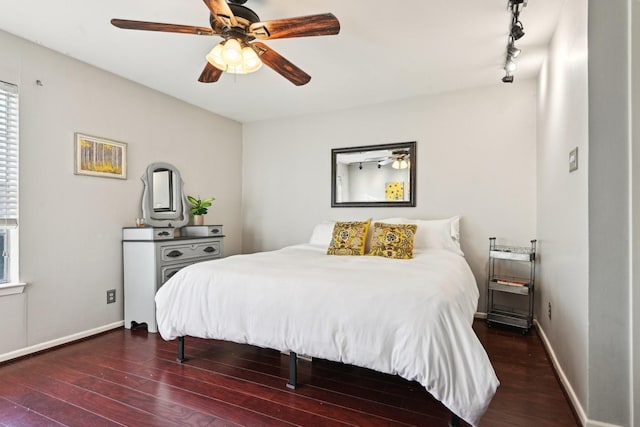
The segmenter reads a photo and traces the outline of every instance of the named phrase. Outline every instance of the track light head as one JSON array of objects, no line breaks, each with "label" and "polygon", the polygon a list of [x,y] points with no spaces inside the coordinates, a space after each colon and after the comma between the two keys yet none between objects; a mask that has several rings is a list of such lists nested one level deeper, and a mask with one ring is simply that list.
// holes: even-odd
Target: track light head
[{"label": "track light head", "polygon": [[516,21],[513,25],[511,29],[511,34],[514,40],[518,40],[524,36],[525,34],[522,24],[520,21]]},{"label": "track light head", "polygon": [[507,83],[513,83],[514,79],[514,77],[512,74],[508,73],[502,78],[502,82]]},{"label": "track light head", "polygon": [[511,58],[516,59],[521,53],[521,49],[516,48],[513,44],[510,44],[507,50],[508,56]]}]

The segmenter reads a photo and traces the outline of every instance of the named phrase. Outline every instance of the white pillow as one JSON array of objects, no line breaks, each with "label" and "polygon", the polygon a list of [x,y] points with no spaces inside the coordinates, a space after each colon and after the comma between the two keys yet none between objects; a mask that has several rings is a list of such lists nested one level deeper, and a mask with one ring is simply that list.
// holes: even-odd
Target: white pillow
[{"label": "white pillow", "polygon": [[335,225],[335,221],[325,220],[315,226],[309,241],[310,244],[319,245],[323,246],[328,247],[331,242],[333,235],[333,230]]},{"label": "white pillow", "polygon": [[459,223],[460,216],[455,216],[447,219],[435,220],[422,220],[402,218],[390,218],[372,221],[372,225],[375,222],[381,222],[393,224],[416,224],[418,225],[414,240],[414,249],[418,250],[423,249],[442,249],[451,251],[459,255],[464,256],[460,246]]}]

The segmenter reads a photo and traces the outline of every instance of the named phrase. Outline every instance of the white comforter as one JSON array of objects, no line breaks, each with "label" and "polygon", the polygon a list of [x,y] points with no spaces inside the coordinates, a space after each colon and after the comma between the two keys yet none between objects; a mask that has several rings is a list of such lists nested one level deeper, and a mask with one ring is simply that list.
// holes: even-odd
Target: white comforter
[{"label": "white comforter", "polygon": [[463,257],[447,251],[423,251],[410,260],[398,260],[369,256],[328,256],[324,247],[305,244],[270,252],[236,256],[195,264],[183,269],[158,290],[156,297],[158,330],[165,340],[186,336],[220,339],[302,354],[364,367],[418,381],[437,399],[467,422],[475,426],[488,406],[499,384],[485,351],[471,327],[479,294],[472,272]]}]

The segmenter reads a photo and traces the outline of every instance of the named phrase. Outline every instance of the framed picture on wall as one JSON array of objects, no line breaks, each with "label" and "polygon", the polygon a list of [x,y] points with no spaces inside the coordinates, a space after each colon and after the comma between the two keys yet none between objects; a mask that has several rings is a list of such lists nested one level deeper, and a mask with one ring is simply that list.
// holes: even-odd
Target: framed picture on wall
[{"label": "framed picture on wall", "polygon": [[75,133],[75,168],[74,173],[78,175],[85,175],[123,179],[127,179],[127,144],[122,142],[101,138],[80,133]]},{"label": "framed picture on wall", "polygon": [[395,181],[397,182],[389,182],[385,184],[385,201],[400,201],[404,200],[404,182]]}]

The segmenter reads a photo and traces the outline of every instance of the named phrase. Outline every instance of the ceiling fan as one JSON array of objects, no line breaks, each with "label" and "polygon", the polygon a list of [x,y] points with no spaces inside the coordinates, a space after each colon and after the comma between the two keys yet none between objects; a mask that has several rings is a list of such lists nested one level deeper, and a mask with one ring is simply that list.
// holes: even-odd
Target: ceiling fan
[{"label": "ceiling fan", "polygon": [[410,155],[409,150],[401,149],[403,150],[393,150],[389,155],[385,155],[377,157],[369,157],[365,159],[362,163],[370,163],[374,162],[377,163],[379,168],[388,164],[392,162],[392,168],[397,169],[406,169],[409,165],[410,159]]},{"label": "ceiling fan", "polygon": [[243,5],[247,0],[210,0],[203,0],[210,12],[210,28],[184,25],[117,19],[111,19],[112,25],[124,29],[169,32],[211,36],[216,35],[225,39],[209,52],[206,65],[198,80],[204,83],[217,82],[223,72],[244,74],[256,71],[265,64],[297,86],[310,82],[311,76],[293,64],[268,46],[258,40],[330,35],[338,34],[340,30],[340,23],[334,15],[329,13],[265,21],[261,21],[256,13]]}]

